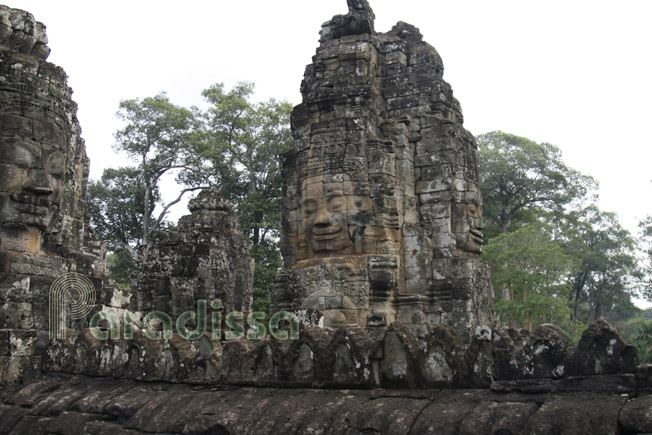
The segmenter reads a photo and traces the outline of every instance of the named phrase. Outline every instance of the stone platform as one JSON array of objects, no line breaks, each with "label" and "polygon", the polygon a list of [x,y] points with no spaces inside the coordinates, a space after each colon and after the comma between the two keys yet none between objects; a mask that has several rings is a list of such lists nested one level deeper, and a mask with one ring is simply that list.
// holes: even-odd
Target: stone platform
[{"label": "stone platform", "polygon": [[536,394],[499,392],[474,389],[448,390],[348,390],[278,389],[243,387],[221,388],[180,384],[139,382],[73,375],[44,375],[23,386],[2,389],[0,433],[29,434],[55,433],[60,434],[129,434],[152,433],[181,434],[290,434],[294,433],[373,434],[544,434],[558,433],[587,434],[641,433],[652,431],[652,396],[648,393],[626,393],[583,390]]}]

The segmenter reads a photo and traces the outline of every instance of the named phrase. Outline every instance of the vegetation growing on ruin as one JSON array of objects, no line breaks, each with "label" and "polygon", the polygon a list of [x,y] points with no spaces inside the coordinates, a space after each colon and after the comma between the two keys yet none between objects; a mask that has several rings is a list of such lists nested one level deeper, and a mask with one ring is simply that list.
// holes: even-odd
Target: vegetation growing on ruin
[{"label": "vegetation growing on ruin", "polygon": [[[556,146],[501,132],[491,132],[477,137],[481,186],[483,192],[486,242],[483,257],[492,265],[492,279],[496,295],[496,308],[504,324],[531,329],[542,323],[557,323],[574,339],[593,320],[605,316],[618,323],[631,338],[637,332],[639,343],[645,335],[644,312],[632,304],[632,296],[640,294],[650,299],[652,284],[652,218],[644,219],[638,239],[621,226],[615,213],[600,210],[596,205],[597,181],[567,166]],[[126,153],[130,160],[130,166],[106,169],[101,180],[90,182],[89,191],[93,223],[98,233],[113,252],[109,266],[115,280],[125,287],[137,254],[136,246],[147,244],[149,234],[168,225],[164,217],[178,199],[167,204],[161,203],[161,176],[173,170],[181,189],[180,195],[206,186],[217,187],[221,194],[234,203],[243,234],[252,242],[251,254],[255,261],[254,292],[254,310],[266,310],[276,274],[282,263],[278,247],[281,187],[280,156],[292,146],[289,124],[290,103],[273,99],[253,104],[253,83],[239,83],[228,92],[219,82],[202,92],[209,106],[205,110],[180,108],[171,103],[163,93],[147,99],[122,101],[118,114],[128,125],[116,133],[115,149]]]},{"label": "vegetation growing on ruin", "polygon": [[[263,310],[267,308],[275,274],[282,264],[277,243],[280,231],[280,204],[281,182],[279,163],[280,155],[292,145],[289,125],[290,103],[273,99],[256,103],[252,102],[254,85],[243,81],[227,92],[219,82],[201,93],[209,105],[206,110],[182,108],[171,103],[164,93],[148,98],[122,101],[117,115],[126,122],[126,126],[115,134],[116,141],[114,148],[128,157],[129,165],[105,170],[100,180],[91,182],[88,189],[92,223],[113,254],[109,267],[117,284],[128,285],[130,271],[136,264],[133,260],[148,253],[146,249],[136,250],[137,246],[146,247],[153,232],[171,225],[166,219],[167,213],[186,193],[212,186],[233,203],[241,225],[240,231],[252,242],[251,254],[256,263],[254,281],[254,310]],[[178,198],[164,204],[161,197],[162,181],[165,174],[173,174],[180,187]]]}]

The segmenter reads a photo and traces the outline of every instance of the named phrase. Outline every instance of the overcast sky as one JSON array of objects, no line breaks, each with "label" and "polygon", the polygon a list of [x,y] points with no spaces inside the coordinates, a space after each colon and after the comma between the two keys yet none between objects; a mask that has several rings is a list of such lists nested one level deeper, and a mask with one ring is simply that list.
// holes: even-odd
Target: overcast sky
[{"label": "overcast sky", "polygon": [[[634,233],[639,220],[652,212],[652,142],[649,129],[652,118],[652,1],[505,1],[369,0],[376,15],[376,31],[387,31],[399,20],[414,24],[443,57],[445,74],[463,108],[466,128],[476,135],[497,129],[559,146],[568,165],[600,180],[600,208],[618,213],[624,226]],[[66,69],[91,162],[91,178],[99,178],[104,168],[124,164],[112,151],[113,134],[119,125],[115,115],[120,99],[151,96],[165,90],[176,105],[202,105],[201,91],[216,82],[224,82],[228,88],[240,80],[256,82],[256,99],[283,98],[295,104],[300,102],[299,88],[304,69],[318,45],[320,25],[334,15],[347,12],[346,0],[153,1],[140,0],[100,2],[92,1],[6,0],[8,6],[27,10],[47,26],[51,54],[48,60]]]}]

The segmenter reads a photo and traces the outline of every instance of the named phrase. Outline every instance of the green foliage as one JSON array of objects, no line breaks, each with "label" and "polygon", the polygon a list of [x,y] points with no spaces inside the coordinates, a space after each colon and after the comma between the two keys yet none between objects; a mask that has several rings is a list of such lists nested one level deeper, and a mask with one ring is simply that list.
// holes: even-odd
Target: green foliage
[{"label": "green foliage", "polygon": [[642,252],[641,259],[641,273],[639,279],[642,296],[646,298],[647,300],[652,301],[652,216],[648,216],[639,223],[640,234],[639,243]]},{"label": "green foliage", "polygon": [[98,236],[106,243],[108,248],[113,251],[124,250],[134,255],[133,248],[143,240],[143,213],[152,214],[155,206],[160,197],[158,188],[151,189],[149,195],[151,200],[146,211],[144,205],[145,189],[138,176],[140,171],[136,168],[123,167],[115,169],[111,168],[105,169],[100,181],[90,181],[88,188],[88,196],[91,215],[91,222]]},{"label": "green foliage", "polygon": [[554,215],[563,214],[566,206],[575,200],[581,199],[598,184],[594,180],[566,166],[562,160],[560,151],[556,146],[546,143],[539,144],[529,139],[502,132],[496,131],[481,135],[476,138],[479,148],[479,163],[480,183],[485,204],[484,209],[489,237],[498,233],[507,233],[509,225],[516,222],[527,223],[546,213]]},{"label": "green foliage", "polygon": [[496,308],[503,320],[513,325],[518,324],[531,328],[536,324],[551,322],[560,324],[569,319],[570,310],[566,301],[570,289],[568,278],[574,269],[575,259],[565,255],[560,244],[552,239],[548,229],[542,225],[534,223],[520,228],[510,233],[502,234],[490,240],[484,249],[483,257],[488,260],[492,268],[492,282],[502,299],[497,301]]},{"label": "green foliage", "polygon": [[267,313],[269,311],[270,303],[271,289],[273,289],[274,282],[277,272],[282,266],[282,261],[277,244],[271,241],[262,241],[261,243],[252,246],[251,253],[255,263],[253,290],[253,311],[259,311]]},{"label": "green foliage", "polygon": [[639,356],[639,360],[643,363],[652,363],[652,321],[648,322],[644,322],[640,325],[638,331],[631,337],[638,350]]},{"label": "green foliage", "polygon": [[[150,234],[166,225],[165,216],[170,207],[179,202],[185,193],[209,186],[218,188],[224,197],[232,201],[241,224],[241,230],[252,242],[251,254],[256,263],[254,278],[254,308],[265,312],[268,306],[274,278],[282,263],[277,243],[280,232],[280,204],[281,192],[280,155],[290,149],[292,140],[289,124],[291,104],[273,99],[252,104],[253,84],[242,82],[226,93],[222,84],[215,84],[201,93],[211,106],[205,111],[174,106],[163,93],[142,100],[134,99],[121,101],[118,115],[127,125],[116,133],[116,149],[127,154],[134,166],[106,170],[99,182],[91,182],[88,190],[92,222],[100,236],[115,253],[127,252],[135,259],[137,245],[147,245]],[[167,174],[176,174],[176,179],[184,188],[176,199],[166,204],[161,203],[160,190],[161,178]],[[125,284],[124,271],[117,266],[118,279]]]},{"label": "green foliage", "polygon": [[573,277],[573,318],[579,317],[579,303],[585,299],[589,304],[589,317],[592,321],[613,311],[626,309],[631,306],[631,297],[633,293],[632,280],[636,273],[636,259],[634,255],[634,241],[629,232],[621,226],[615,214],[600,211],[596,206],[592,205],[569,217],[564,224],[562,233],[565,240],[565,252],[580,261],[580,265]]},{"label": "green foliage", "polygon": [[120,249],[108,254],[106,258],[108,268],[111,276],[114,280],[117,286],[123,288],[128,288],[130,285],[130,273],[135,266],[135,262],[133,258],[129,253],[129,252],[123,249]]},{"label": "green foliage", "polygon": [[289,103],[272,99],[258,103],[252,103],[250,99],[253,93],[253,83],[241,82],[227,93],[221,83],[215,84],[201,93],[211,106],[202,115],[202,140],[196,145],[197,170],[185,173],[183,178],[186,184],[194,185],[202,181],[217,187],[223,195],[234,203],[243,233],[256,245],[266,240],[271,241],[279,236],[281,186],[280,155],[289,150],[293,141],[289,126],[291,107]]},{"label": "green foliage", "polygon": [[[492,265],[492,280],[497,293],[496,307],[503,322],[532,329],[538,323],[545,321],[556,323],[567,331],[572,338],[579,339],[582,326],[602,316],[620,321],[638,313],[631,301],[634,279],[638,275],[634,253],[635,245],[631,236],[620,224],[615,214],[601,211],[594,205],[586,205],[597,184],[593,179],[566,166],[557,147],[546,143],[538,144],[528,139],[501,132],[492,132],[478,137],[479,151],[479,170],[487,229],[485,233],[487,241],[483,256]],[[652,242],[652,221],[648,232]]]},{"label": "green foliage", "polygon": [[[92,222],[101,237],[112,250],[124,249],[135,259],[135,245],[147,245],[150,234],[160,228],[170,207],[178,202],[185,192],[199,188],[198,186],[183,190],[177,200],[162,205],[159,190],[161,178],[172,171],[185,169],[191,154],[191,146],[195,138],[194,134],[197,124],[193,111],[173,105],[163,92],[153,97],[121,101],[117,115],[127,125],[115,134],[116,142],[113,148],[127,154],[133,166],[105,170],[100,182],[91,182],[88,193]],[[155,218],[154,213],[158,204],[164,209]]]}]

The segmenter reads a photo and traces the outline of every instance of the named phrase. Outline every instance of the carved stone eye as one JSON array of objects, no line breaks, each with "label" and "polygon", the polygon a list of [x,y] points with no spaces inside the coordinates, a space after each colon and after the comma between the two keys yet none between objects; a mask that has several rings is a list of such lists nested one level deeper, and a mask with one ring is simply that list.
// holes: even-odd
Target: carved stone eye
[{"label": "carved stone eye", "polygon": [[333,211],[340,211],[344,209],[346,205],[346,202],[344,197],[340,196],[336,197],[331,197],[328,202],[330,210]]},{"label": "carved stone eye", "polygon": [[7,156],[8,162],[22,168],[33,168],[35,167],[34,163],[39,159],[34,154],[24,147],[19,145],[17,145],[12,147],[8,147],[7,151]]},{"label": "carved stone eye", "polygon": [[48,174],[56,176],[63,176],[64,170],[65,160],[63,154],[59,152],[55,152],[49,156],[46,163],[44,168]]},{"label": "carved stone eye", "polygon": [[313,213],[317,211],[317,205],[315,201],[307,201],[304,205],[303,211],[305,216],[308,216]]}]

